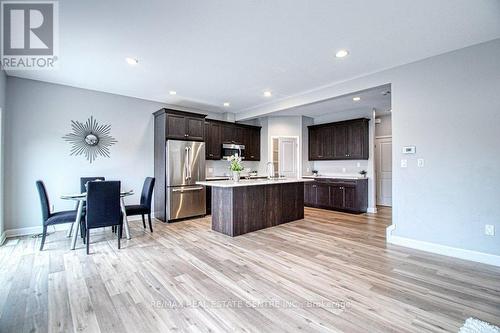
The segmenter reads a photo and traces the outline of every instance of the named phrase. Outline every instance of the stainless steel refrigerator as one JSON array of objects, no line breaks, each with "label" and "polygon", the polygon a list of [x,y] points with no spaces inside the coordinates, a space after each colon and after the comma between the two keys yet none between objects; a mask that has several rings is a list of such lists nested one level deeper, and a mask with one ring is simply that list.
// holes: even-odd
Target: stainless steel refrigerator
[{"label": "stainless steel refrigerator", "polygon": [[206,190],[204,186],[196,185],[197,181],[205,180],[205,143],[192,141],[166,140],[166,217],[167,221],[190,217],[204,215],[206,214]]}]

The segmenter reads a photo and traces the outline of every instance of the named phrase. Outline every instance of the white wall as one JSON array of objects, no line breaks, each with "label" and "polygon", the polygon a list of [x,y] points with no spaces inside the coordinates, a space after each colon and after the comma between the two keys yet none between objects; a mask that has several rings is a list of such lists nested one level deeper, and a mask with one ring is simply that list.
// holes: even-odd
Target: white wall
[{"label": "white wall", "polygon": [[[83,176],[104,176],[108,179],[121,180],[123,189],[133,189],[137,193],[132,197],[126,199],[128,203],[138,202],[144,178],[153,175],[153,112],[167,106],[158,103],[116,95],[23,79],[7,77],[7,103],[5,123],[5,193],[10,193],[5,199],[5,229],[15,229],[41,225],[41,209],[34,182],[40,178],[46,183],[51,202],[57,210],[74,209],[74,203],[58,199],[61,194],[79,192],[79,178]],[[111,134],[119,142],[111,147],[111,158],[98,158],[92,165],[82,156],[70,156],[70,145],[61,137],[70,132],[70,120],[86,121],[91,115],[102,124],[111,124]],[[211,118],[220,118],[218,114],[209,114]]]},{"label": "white wall", "polygon": [[4,118],[6,102],[6,88],[7,84],[6,81],[7,79],[4,71],[0,69],[0,246],[5,239],[4,216],[4,152],[4,143],[5,145],[4,136]]}]

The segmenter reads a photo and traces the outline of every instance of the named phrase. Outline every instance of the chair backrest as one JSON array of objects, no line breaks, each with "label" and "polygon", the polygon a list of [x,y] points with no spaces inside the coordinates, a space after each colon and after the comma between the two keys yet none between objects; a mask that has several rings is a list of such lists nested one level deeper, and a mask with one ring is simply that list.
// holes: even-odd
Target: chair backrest
[{"label": "chair backrest", "polygon": [[45,186],[43,182],[44,181],[39,180],[37,181],[36,182],[36,186],[39,194],[41,205],[43,221],[45,222],[50,216],[50,207],[49,200]]},{"label": "chair backrest", "polygon": [[155,178],[149,177],[147,177],[144,182],[144,183],[141,195],[141,202],[140,200],[141,205],[147,206],[150,210],[151,208],[152,194],[155,182]]},{"label": "chair backrest", "polygon": [[88,182],[96,180],[103,181],[105,180],[105,177],[81,177],[80,179],[81,193],[83,193],[87,192],[86,185]]},{"label": "chair backrest", "polygon": [[120,181],[93,181],[88,182],[86,212],[86,222],[88,228],[94,228],[117,225],[121,224],[120,188],[121,186]]}]

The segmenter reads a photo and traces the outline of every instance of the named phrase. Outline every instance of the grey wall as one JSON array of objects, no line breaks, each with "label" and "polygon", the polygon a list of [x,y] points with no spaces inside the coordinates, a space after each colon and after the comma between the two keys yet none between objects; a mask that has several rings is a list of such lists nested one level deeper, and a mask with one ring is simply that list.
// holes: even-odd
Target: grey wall
[{"label": "grey wall", "polygon": [[375,135],[376,137],[381,136],[388,136],[392,135],[392,118],[390,114],[389,115],[379,116],[375,118],[380,119],[380,123],[376,124],[375,125]]},{"label": "grey wall", "polygon": [[[74,209],[74,203],[59,199],[60,194],[79,192],[79,178],[83,176],[104,176],[110,179],[121,180],[123,189],[133,189],[137,193],[132,197],[127,199],[129,203],[138,202],[144,178],[153,175],[153,117],[151,113],[166,105],[149,101],[36,81],[7,77],[7,91],[8,95],[5,132],[5,192],[10,194],[5,199],[5,228],[12,229],[40,226],[41,221],[40,204],[35,188],[35,180],[40,179],[45,181],[51,201],[57,210]],[[70,120],[86,121],[92,114],[102,124],[111,124],[111,135],[117,139],[118,143],[111,147],[111,158],[98,158],[92,165],[82,156],[70,156],[70,145],[61,138],[70,131]],[[208,114],[212,118],[220,118],[219,114]]]},{"label": "grey wall", "polygon": [[[392,117],[393,122],[394,172],[393,192],[396,228],[394,234],[424,241],[500,255],[500,232],[493,237],[484,235],[484,224],[492,224],[500,231],[500,174],[497,169],[500,162],[499,132],[500,128],[500,39],[405,66],[391,73],[393,110]],[[418,154],[409,158],[408,168],[404,169],[399,166],[400,160],[407,157],[400,152],[404,145],[416,145]],[[425,158],[426,164],[424,168],[416,168],[416,158]]]},{"label": "grey wall", "polygon": [[1,245],[5,228],[4,227],[4,142],[4,120],[6,100],[6,84],[7,79],[4,71],[0,69],[0,245]]}]

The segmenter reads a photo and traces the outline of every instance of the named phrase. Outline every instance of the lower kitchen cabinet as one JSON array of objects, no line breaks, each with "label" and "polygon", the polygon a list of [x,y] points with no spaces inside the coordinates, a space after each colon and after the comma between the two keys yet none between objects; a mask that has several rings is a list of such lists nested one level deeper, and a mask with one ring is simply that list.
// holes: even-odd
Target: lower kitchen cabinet
[{"label": "lower kitchen cabinet", "polygon": [[330,178],[322,178],[308,183],[304,183],[304,202],[305,206],[325,209],[345,211],[357,213],[366,212],[368,204],[368,179],[355,179],[351,180]]}]

